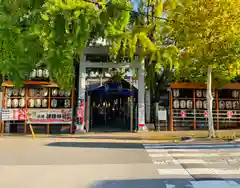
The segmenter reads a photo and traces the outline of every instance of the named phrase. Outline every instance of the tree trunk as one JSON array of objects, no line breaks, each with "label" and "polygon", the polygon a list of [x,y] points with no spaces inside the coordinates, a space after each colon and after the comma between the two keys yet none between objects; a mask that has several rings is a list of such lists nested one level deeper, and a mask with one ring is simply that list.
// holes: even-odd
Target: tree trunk
[{"label": "tree trunk", "polygon": [[207,97],[208,113],[208,122],[209,134],[209,138],[215,138],[216,136],[214,128],[213,120],[212,107],[213,100],[212,93],[212,68],[211,64],[208,68],[207,81]]}]

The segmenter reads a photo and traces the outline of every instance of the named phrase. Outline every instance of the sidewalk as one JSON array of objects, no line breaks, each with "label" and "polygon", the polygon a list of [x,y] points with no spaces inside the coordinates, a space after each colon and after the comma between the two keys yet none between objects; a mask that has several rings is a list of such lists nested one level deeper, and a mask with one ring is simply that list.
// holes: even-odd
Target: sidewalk
[{"label": "sidewalk", "polygon": [[[208,131],[178,131],[168,132],[164,131],[158,132],[145,132],[131,133],[127,132],[101,133],[95,133],[91,132],[87,133],[76,134],[50,135],[36,135],[36,139],[43,139],[58,140],[60,139],[64,141],[70,141],[74,139],[80,142],[86,142],[84,141],[91,142],[117,142],[140,143],[145,143],[152,142],[150,143],[169,142],[180,142],[183,137],[192,137],[194,142],[225,142],[234,135],[236,138],[240,138],[240,130],[222,130],[220,131],[216,131],[218,138],[213,140],[208,140]],[[32,139],[31,135],[20,135],[13,134],[0,137],[0,139],[9,138],[21,138],[25,139],[29,138]]]}]

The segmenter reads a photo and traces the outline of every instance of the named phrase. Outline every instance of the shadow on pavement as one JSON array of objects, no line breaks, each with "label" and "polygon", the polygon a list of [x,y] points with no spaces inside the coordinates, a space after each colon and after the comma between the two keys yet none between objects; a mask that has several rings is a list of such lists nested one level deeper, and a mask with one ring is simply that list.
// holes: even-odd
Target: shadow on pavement
[{"label": "shadow on pavement", "polygon": [[[63,142],[52,142],[46,145],[46,146],[57,147],[70,147],[89,148],[113,148],[132,149],[142,149],[144,148],[142,144],[143,143],[136,143],[116,142],[68,142],[61,141]],[[238,144],[146,144],[146,147],[149,149],[186,149],[184,150],[193,149],[200,149],[198,150],[205,149],[212,150],[221,149],[230,149],[239,148],[240,150],[240,145]]]},{"label": "shadow on pavement", "polygon": [[103,142],[105,143],[97,142],[54,142],[47,144],[47,146],[58,147],[71,147],[88,148],[113,148],[130,149],[142,149],[144,148],[142,144],[140,143],[119,143]]},{"label": "shadow on pavement", "polygon": [[238,179],[217,180],[203,180],[183,179],[135,179],[133,180],[104,180],[96,182],[95,184],[89,187],[90,188],[239,188],[240,186],[240,180]]}]

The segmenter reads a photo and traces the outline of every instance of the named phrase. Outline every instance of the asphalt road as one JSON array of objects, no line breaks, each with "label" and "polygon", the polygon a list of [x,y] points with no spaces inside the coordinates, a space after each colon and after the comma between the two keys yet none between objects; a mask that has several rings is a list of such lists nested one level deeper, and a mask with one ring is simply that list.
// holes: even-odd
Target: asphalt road
[{"label": "asphalt road", "polygon": [[0,187],[3,188],[83,188],[93,188],[124,187],[139,188],[144,187],[152,188],[159,187],[159,182],[157,181],[159,176],[153,163],[142,145],[138,143],[107,143],[89,142],[80,142],[76,139],[49,140],[43,139],[37,140],[26,139],[9,138],[0,140]]},{"label": "asphalt road", "polygon": [[111,188],[240,188],[240,146],[236,144],[212,145],[176,145],[148,144],[119,142],[109,141],[104,143],[99,140],[89,140],[81,141],[77,139],[38,139],[34,140],[22,138],[0,138],[0,187],[7,188]]}]

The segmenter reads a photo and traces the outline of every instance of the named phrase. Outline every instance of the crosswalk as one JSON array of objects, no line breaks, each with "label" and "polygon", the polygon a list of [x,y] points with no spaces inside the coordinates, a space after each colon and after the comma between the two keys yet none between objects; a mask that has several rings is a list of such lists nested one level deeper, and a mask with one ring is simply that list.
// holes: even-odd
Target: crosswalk
[{"label": "crosswalk", "polygon": [[[161,179],[170,181],[179,180],[184,181],[189,181],[189,187],[196,188],[220,188],[224,186],[224,188],[240,188],[240,145],[236,144],[167,144],[143,144],[145,149],[149,156],[152,160],[160,176],[158,177]],[[207,181],[210,184],[206,184]],[[170,187],[175,188],[175,186]]]}]

